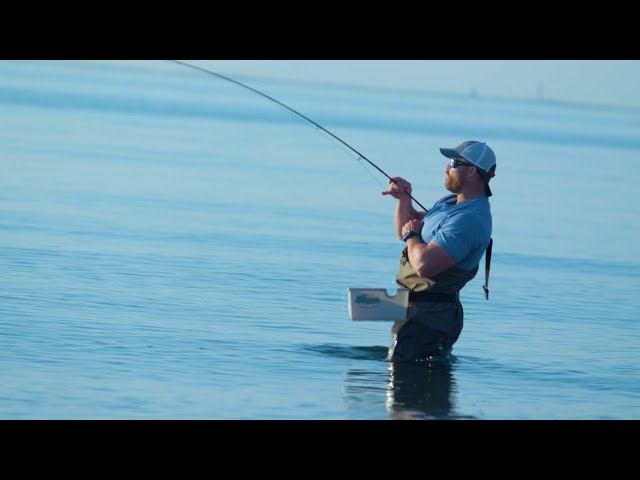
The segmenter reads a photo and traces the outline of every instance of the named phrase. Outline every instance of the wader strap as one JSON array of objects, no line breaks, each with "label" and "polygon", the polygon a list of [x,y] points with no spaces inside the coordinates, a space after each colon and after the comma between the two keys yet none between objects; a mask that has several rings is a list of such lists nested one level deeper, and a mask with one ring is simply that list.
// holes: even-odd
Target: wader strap
[{"label": "wader strap", "polygon": [[483,289],[485,293],[486,300],[489,300],[489,287],[488,289],[489,282],[489,278],[491,258],[493,239],[491,238],[485,254],[485,284],[483,285]]},{"label": "wader strap", "polygon": [[419,292],[409,291],[409,301],[416,302],[433,302],[456,303],[459,299],[458,294],[436,293],[432,293],[427,291]]}]

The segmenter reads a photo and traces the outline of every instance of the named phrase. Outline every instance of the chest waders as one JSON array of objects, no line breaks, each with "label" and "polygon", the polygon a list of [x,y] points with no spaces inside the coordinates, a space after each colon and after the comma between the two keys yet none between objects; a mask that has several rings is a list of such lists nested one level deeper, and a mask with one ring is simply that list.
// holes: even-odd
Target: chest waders
[{"label": "chest waders", "polygon": [[388,359],[406,361],[422,357],[448,353],[460,334],[463,324],[463,310],[459,298],[459,291],[477,274],[478,266],[471,270],[464,270],[453,267],[444,271],[432,279],[419,277],[409,262],[407,248],[405,248],[401,256],[396,281],[401,286],[410,289],[407,319],[394,322],[392,329],[392,339]]}]

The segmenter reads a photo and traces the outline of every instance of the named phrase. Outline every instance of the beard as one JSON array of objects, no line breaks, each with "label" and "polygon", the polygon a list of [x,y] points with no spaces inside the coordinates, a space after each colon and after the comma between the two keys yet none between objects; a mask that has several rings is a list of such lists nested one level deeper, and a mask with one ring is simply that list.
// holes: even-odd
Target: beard
[{"label": "beard", "polygon": [[462,187],[464,183],[460,177],[454,177],[450,175],[446,175],[445,180],[445,188],[451,192],[457,194],[460,192]]}]

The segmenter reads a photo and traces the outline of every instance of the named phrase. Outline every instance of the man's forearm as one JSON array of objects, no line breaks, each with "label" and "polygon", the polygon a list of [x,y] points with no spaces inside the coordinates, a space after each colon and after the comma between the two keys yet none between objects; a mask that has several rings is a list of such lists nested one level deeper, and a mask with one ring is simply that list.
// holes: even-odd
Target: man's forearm
[{"label": "man's forearm", "polygon": [[411,199],[406,200],[398,200],[395,213],[395,228],[398,238],[402,240],[402,227],[410,220],[418,218],[418,212],[413,208]]}]

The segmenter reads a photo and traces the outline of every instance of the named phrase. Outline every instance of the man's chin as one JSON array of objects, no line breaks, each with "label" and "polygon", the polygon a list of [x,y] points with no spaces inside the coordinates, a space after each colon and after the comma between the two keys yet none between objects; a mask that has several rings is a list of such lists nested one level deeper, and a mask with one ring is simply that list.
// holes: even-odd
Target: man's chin
[{"label": "man's chin", "polygon": [[445,188],[452,193],[457,194],[459,193],[459,188],[458,188],[454,185],[450,184],[449,182],[445,182]]}]

